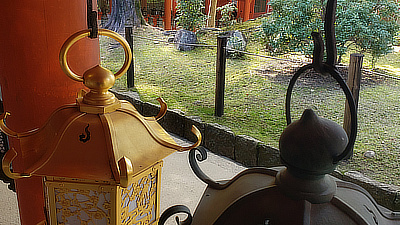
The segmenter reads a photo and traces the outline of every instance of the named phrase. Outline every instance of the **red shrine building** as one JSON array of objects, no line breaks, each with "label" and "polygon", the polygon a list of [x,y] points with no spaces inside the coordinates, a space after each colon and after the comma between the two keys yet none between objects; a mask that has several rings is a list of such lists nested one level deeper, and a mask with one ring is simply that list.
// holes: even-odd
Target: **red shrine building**
[{"label": "red shrine building", "polygon": [[[161,27],[167,30],[176,29],[174,18],[175,20],[176,8],[178,0],[141,0],[141,5],[142,13],[146,21],[151,25],[157,27]],[[236,7],[238,8],[237,15],[237,19],[241,21],[245,21],[256,18],[266,13],[271,12],[272,8],[268,4],[270,0],[217,0],[217,7],[220,7],[231,2],[235,3]],[[211,4],[211,0],[204,0],[205,10],[204,14],[209,14]],[[220,18],[220,14],[218,12],[216,16],[216,21]],[[109,0],[109,8],[112,8],[111,4],[112,0]],[[101,13],[99,10],[99,17],[101,17]]]}]

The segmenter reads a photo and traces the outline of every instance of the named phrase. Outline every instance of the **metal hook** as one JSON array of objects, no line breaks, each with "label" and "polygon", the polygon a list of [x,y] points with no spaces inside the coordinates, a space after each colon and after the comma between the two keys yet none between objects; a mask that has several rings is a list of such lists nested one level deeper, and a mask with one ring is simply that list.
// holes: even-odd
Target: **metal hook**
[{"label": "metal hook", "polygon": [[93,11],[92,2],[92,0],[87,0],[87,23],[88,29],[92,30],[90,32],[89,38],[93,39],[98,37],[98,32],[97,15],[97,11]]},{"label": "metal hook", "polygon": [[16,173],[12,172],[11,169],[11,165],[13,160],[17,157],[17,153],[14,148],[10,148],[12,149],[8,150],[2,160],[2,169],[5,175],[10,178],[16,180],[14,179],[27,178],[32,176],[30,174]]},{"label": "metal hook", "polygon": [[334,22],[335,24],[335,16],[336,12],[337,0],[328,0],[327,3],[325,14],[325,18],[324,27],[325,33],[326,47],[327,57],[326,64],[335,67],[337,60],[337,50],[336,46],[335,29]]},{"label": "metal hook", "polygon": [[[325,64],[335,68],[337,61],[337,53],[335,33],[335,26],[334,28],[337,0],[328,0],[326,8],[324,27],[325,35],[326,47],[327,59]],[[314,45],[313,58],[313,62],[312,64],[315,70],[320,73],[325,73],[322,63],[324,54],[324,44],[322,40],[321,34],[317,32],[312,32],[311,34],[313,38]]]},{"label": "metal hook", "polygon": [[314,45],[313,56],[312,65],[314,68],[318,73],[322,73],[323,71],[323,66],[324,48],[324,44],[320,33],[316,32],[312,32],[311,35],[313,38]]},{"label": "metal hook", "polygon": [[314,41],[313,62],[298,69],[290,81],[287,91],[286,97],[285,110],[287,125],[291,123],[290,107],[291,95],[295,83],[299,76],[308,70],[312,69],[321,74],[328,74],[336,80],[345,94],[349,106],[351,117],[351,129],[349,137],[349,141],[344,151],[338,156],[333,159],[334,165],[343,159],[348,158],[352,155],[352,150],[355,142],[357,131],[357,117],[356,108],[353,96],[347,85],[344,81],[336,67],[336,58],[337,54],[334,23],[335,21],[336,4],[337,4],[336,0],[328,0],[326,8],[325,21],[324,25],[325,33],[327,57],[327,61],[323,62],[324,45],[320,33],[314,32],[311,34]]},{"label": "metal hook", "polygon": [[167,105],[164,100],[160,97],[156,99],[160,104],[161,108],[157,116],[155,116],[155,119],[158,121],[163,118],[164,114],[165,115],[167,111]]}]

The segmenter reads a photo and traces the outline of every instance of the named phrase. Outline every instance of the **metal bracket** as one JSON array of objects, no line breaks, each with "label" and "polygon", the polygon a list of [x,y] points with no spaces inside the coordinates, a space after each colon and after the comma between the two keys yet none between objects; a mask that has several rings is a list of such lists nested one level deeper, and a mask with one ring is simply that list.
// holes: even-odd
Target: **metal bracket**
[{"label": "metal bracket", "polygon": [[93,39],[98,37],[98,32],[97,15],[97,11],[94,11],[92,5],[92,0],[87,0],[87,23],[88,29],[92,30],[90,32],[89,38]]},{"label": "metal bracket", "polygon": [[177,225],[190,225],[192,222],[192,216],[190,212],[189,208],[183,205],[176,205],[174,206],[173,206],[164,211],[160,217],[158,224],[159,225],[164,225],[168,218],[178,213],[184,213],[188,216],[187,217],[184,221],[180,221],[178,216],[175,218]]}]

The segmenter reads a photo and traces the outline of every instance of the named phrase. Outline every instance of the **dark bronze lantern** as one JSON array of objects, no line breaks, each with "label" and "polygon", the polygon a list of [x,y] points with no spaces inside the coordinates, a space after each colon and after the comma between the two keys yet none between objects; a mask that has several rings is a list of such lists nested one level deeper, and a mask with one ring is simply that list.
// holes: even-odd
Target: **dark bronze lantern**
[{"label": "dark bronze lantern", "polygon": [[[301,67],[292,78],[289,84],[286,97],[286,119],[288,125],[280,137],[279,144],[281,161],[286,167],[264,168],[249,168],[240,173],[230,180],[216,182],[203,173],[196,161],[203,161],[207,158],[206,151],[201,147],[191,150],[189,154],[189,162],[195,175],[208,185],[192,217],[188,208],[182,205],[173,206],[166,210],[160,218],[159,225],[163,225],[169,217],[177,213],[185,213],[188,217],[183,221],[176,220],[179,225],[284,225],[377,225],[381,224],[388,225],[400,224],[400,214],[391,211],[377,204],[368,192],[359,186],[352,183],[342,181],[330,175],[336,167],[339,161],[352,156],[352,148],[356,139],[357,123],[356,107],[351,93],[336,67],[336,52],[334,26],[334,21],[336,6],[336,0],[328,0],[326,9],[325,28],[325,33],[327,48],[327,59],[323,63],[324,45],[320,33],[312,33],[315,45],[312,64]],[[298,77],[310,68],[321,74],[332,76],[340,85],[346,96],[351,115],[351,130],[348,135],[341,126],[329,120],[318,117],[310,108],[304,111],[301,119],[291,123],[290,108],[291,92]]]},{"label": "dark bronze lantern", "polygon": [[[8,135],[19,139],[23,154],[19,155],[11,148],[3,158],[3,169],[6,175],[14,179],[35,176],[43,177],[47,204],[48,224],[55,225],[59,224],[72,225],[90,224],[105,225],[156,224],[159,218],[160,187],[162,159],[176,151],[184,151],[189,150],[199,145],[202,137],[196,127],[192,127],[192,132],[197,136],[198,140],[193,146],[184,147],[177,145],[174,141],[157,122],[166,112],[166,104],[160,98],[161,110],[156,117],[143,117],[129,102],[118,100],[109,90],[114,84],[115,80],[126,72],[132,58],[131,50],[127,42],[118,34],[109,30],[99,29],[99,35],[105,35],[115,39],[122,45],[125,51],[125,61],[123,67],[115,74],[99,65],[87,70],[82,77],[72,72],[67,63],[67,54],[70,47],[77,41],[90,35],[90,30],[83,30],[72,35],[63,45],[60,52],[60,63],[63,70],[69,77],[76,81],[83,82],[90,92],[83,91],[79,93],[75,104],[65,105],[58,108],[41,128],[22,133],[15,133],[3,123],[8,113],[3,114],[0,123],[1,130]],[[18,156],[24,162],[22,171],[10,171],[12,161]]]}]

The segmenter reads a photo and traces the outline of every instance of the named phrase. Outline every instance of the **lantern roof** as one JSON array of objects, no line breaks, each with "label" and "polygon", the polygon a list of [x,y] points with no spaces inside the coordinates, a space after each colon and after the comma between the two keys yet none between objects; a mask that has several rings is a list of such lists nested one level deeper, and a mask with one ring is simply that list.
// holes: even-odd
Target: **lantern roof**
[{"label": "lantern roof", "polygon": [[[165,103],[162,99],[158,99],[161,105],[161,112],[155,117],[144,117],[129,102],[118,100],[108,89],[112,87],[116,78],[119,74],[115,75],[110,71],[100,66],[96,66],[86,71],[82,77],[74,74],[69,69],[65,57],[69,48],[80,34],[88,35],[88,31],[74,34],[64,45],[60,54],[60,61],[63,69],[73,80],[82,81],[90,91],[80,91],[75,104],[61,106],[53,113],[43,127],[32,131],[21,133],[14,132],[5,125],[4,120],[9,113],[2,114],[0,125],[1,130],[10,136],[17,137],[23,150],[20,156],[24,165],[22,171],[7,172],[16,178],[34,175],[60,177],[76,179],[87,179],[99,181],[115,182],[125,186],[132,175],[138,174],[174,152],[189,150],[199,145],[201,141],[201,133],[193,126],[192,130],[199,140],[191,146],[186,147],[178,146],[157,121],[166,113],[167,108]],[[11,150],[5,157],[6,164],[10,164],[13,159],[17,156],[15,151]],[[126,49],[125,62],[124,66],[129,65],[132,57],[130,49]],[[118,37],[125,49],[130,47],[122,37]],[[111,31],[101,30],[100,34],[109,35]],[[114,37],[118,34],[111,32]],[[122,68],[119,73],[124,74]]]},{"label": "lantern roof", "polygon": [[392,225],[399,224],[400,220],[399,214],[379,205],[367,191],[358,185],[333,178],[337,187],[336,193],[331,200],[325,203],[312,203],[304,199],[294,198],[288,197],[276,183],[275,178],[278,173],[287,169],[283,167],[277,167],[273,168],[254,168],[246,170],[234,177],[235,182],[226,181],[232,184],[221,189],[214,188],[209,185],[205,191],[194,213],[191,225],[195,225],[212,224],[216,225],[237,224],[247,224],[252,225],[265,224],[286,225],[290,224],[309,225],[328,225],[349,224],[356,225],[379,224]]}]

